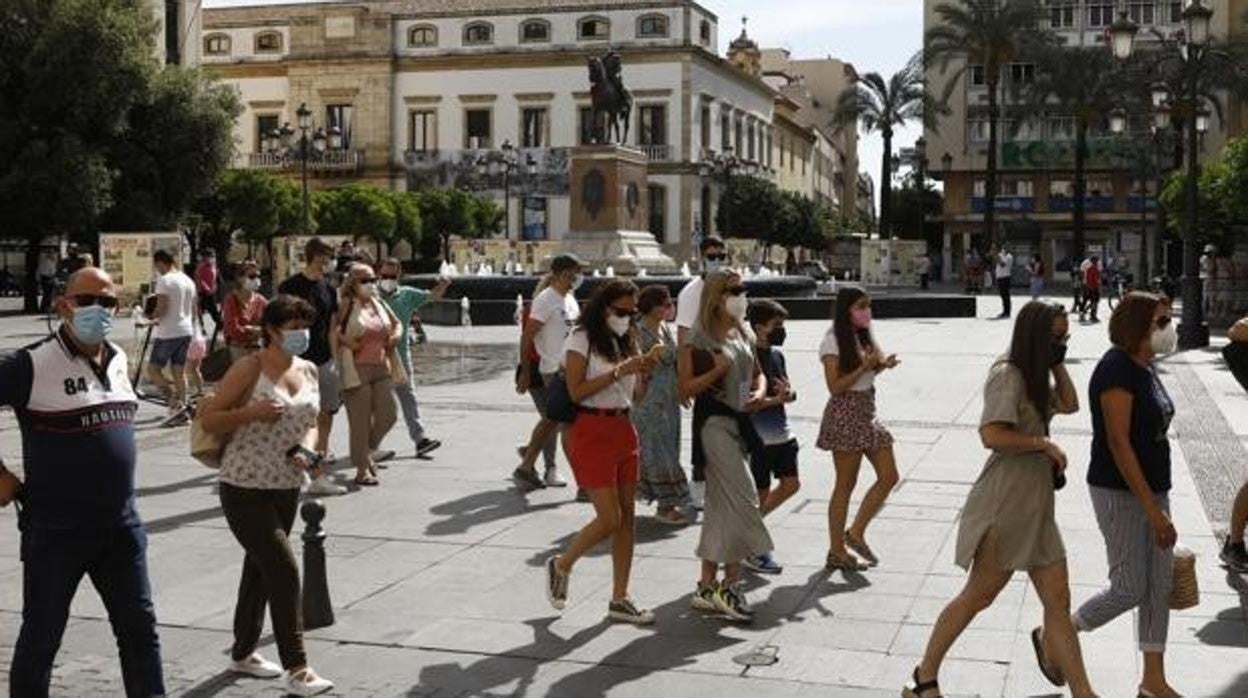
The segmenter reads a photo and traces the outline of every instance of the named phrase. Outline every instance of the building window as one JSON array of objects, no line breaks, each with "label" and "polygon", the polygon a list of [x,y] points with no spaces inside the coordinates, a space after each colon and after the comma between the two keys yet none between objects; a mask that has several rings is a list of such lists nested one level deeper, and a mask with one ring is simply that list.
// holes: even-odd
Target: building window
[{"label": "building window", "polygon": [[709,22],[710,21],[702,20],[699,26],[699,35],[701,43],[705,45],[711,43],[711,26]]},{"label": "building window", "polygon": [[648,185],[648,202],[649,230],[658,242],[663,243],[666,237],[666,188],[658,185]]},{"label": "building window", "polygon": [[667,128],[666,121],[666,108],[660,104],[639,107],[639,126],[638,141],[639,145],[667,145],[666,132]]},{"label": "building window", "polygon": [[1168,3],[1169,15],[1168,19],[1170,24],[1181,24],[1182,22],[1183,1],[1173,1]]},{"label": "building window", "polygon": [[765,158],[767,167],[772,167],[773,163],[773,153],[772,149],[773,145],[772,134],[769,129],[766,133],[765,141],[766,145],[765,152]]},{"label": "building window", "polygon": [[273,31],[266,31],[256,35],[254,41],[254,47],[255,53],[271,53],[280,52],[282,48],[282,36],[279,32]]},{"label": "building window", "polygon": [[1023,64],[1010,64],[1010,78],[1013,85],[1030,85],[1035,83],[1035,64],[1027,63]]},{"label": "building window", "polygon": [[593,111],[592,107],[581,107],[579,110],[579,128],[580,134],[579,145],[588,145],[593,144],[594,140],[593,117]]},{"label": "building window", "polygon": [[1051,116],[1046,119],[1046,128],[1048,132],[1047,140],[1058,141],[1069,141],[1074,139],[1075,133],[1075,125],[1073,116]]},{"label": "building window", "polygon": [[470,149],[487,149],[492,147],[491,131],[492,133],[492,114],[490,109],[466,109],[465,114],[465,140],[464,147]]},{"label": "building window", "polygon": [[701,108],[699,125],[700,129],[700,145],[703,150],[709,149],[711,145],[711,111],[710,107],[705,105]]},{"label": "building window", "polygon": [[751,121],[747,127],[747,132],[746,139],[747,143],[746,150],[746,156],[749,160],[756,161],[756,131],[755,124]]},{"label": "building window", "polygon": [[256,129],[255,152],[262,152],[264,138],[269,134],[279,129],[279,117],[276,115],[258,115],[256,118]]},{"label": "building window", "polygon": [[1112,181],[1108,179],[1089,178],[1086,187],[1086,195],[1091,198],[1112,198],[1114,195]]},{"label": "building window", "polygon": [[408,43],[409,47],[436,47],[438,42],[437,28],[432,25],[419,25],[411,28],[408,33]]},{"label": "building window", "polygon": [[972,119],[968,121],[968,138],[971,143],[987,143],[989,139],[989,121],[986,119]]},{"label": "building window", "polygon": [[1010,120],[1001,121],[1001,132],[1005,140],[1010,141],[1023,142],[1035,140],[1037,135],[1035,123],[1029,119],[1017,120]]},{"label": "building window", "polygon": [[578,23],[578,38],[581,40],[606,40],[610,38],[610,22],[606,18],[600,17],[590,17],[582,19]]},{"label": "building window", "polygon": [[547,114],[546,108],[524,108],[522,112],[522,137],[521,142],[523,148],[541,148],[547,146],[546,140]]},{"label": "building window", "polygon": [[971,87],[981,87],[986,85],[986,73],[983,65],[972,65],[968,67],[969,75],[969,79]]},{"label": "building window", "polygon": [[521,43],[545,43],[550,41],[551,29],[550,23],[544,20],[536,19],[524,21],[521,26],[520,39]]},{"label": "building window", "polygon": [[463,37],[463,45],[488,45],[493,43],[493,26],[486,22],[474,22],[469,24],[464,28]]},{"label": "building window", "polygon": [[973,185],[973,197],[982,198],[986,196],[986,180],[980,179],[975,179]]},{"label": "building window", "polygon": [[436,111],[412,111],[409,117],[409,143],[408,150],[419,153],[429,153],[437,150],[436,129]]},{"label": "building window", "polygon": [[1029,198],[1033,196],[1033,190],[1032,181],[1028,179],[1007,179],[1001,181],[997,195],[1008,197],[1020,197]]},{"label": "building window", "polygon": [[340,131],[342,138],[341,148],[345,150],[351,148],[353,119],[353,107],[349,104],[326,105],[326,132],[336,126]]},{"label": "building window", "polygon": [[1150,0],[1146,2],[1133,1],[1128,6],[1128,11],[1130,19],[1140,25],[1153,25],[1155,22],[1155,4]]},{"label": "building window", "polygon": [[666,38],[669,33],[667,16],[662,15],[647,15],[640,17],[637,21],[637,36],[640,38]]},{"label": "building window", "polygon": [[1050,199],[1054,199],[1073,198],[1073,193],[1074,189],[1072,180],[1057,179],[1050,180],[1049,191]]},{"label": "building window", "polygon": [[231,41],[229,36],[225,34],[212,34],[204,38],[204,53],[207,55],[229,55],[231,48]]},{"label": "building window", "polygon": [[735,118],[734,127],[734,151],[739,156],[743,155],[744,137],[744,121],[742,117]]},{"label": "building window", "polygon": [[785,136],[782,132],[779,138],[779,167],[783,169],[785,162]]},{"label": "building window", "polygon": [[1114,4],[1102,1],[1089,4],[1088,9],[1088,27],[1108,27],[1114,22]]},{"label": "building window", "polygon": [[731,149],[731,137],[730,118],[727,112],[725,111],[721,113],[720,123],[721,137],[720,142],[721,151],[725,153]]},{"label": "building window", "polygon": [[1071,28],[1075,26],[1075,16],[1076,4],[1075,0],[1050,0],[1050,27],[1054,29],[1067,28]]}]

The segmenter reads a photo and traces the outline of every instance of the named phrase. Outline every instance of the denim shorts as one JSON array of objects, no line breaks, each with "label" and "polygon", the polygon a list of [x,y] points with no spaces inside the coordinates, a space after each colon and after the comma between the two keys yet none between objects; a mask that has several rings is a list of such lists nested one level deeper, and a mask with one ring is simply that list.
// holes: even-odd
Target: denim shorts
[{"label": "denim shorts", "polygon": [[171,364],[175,366],[185,366],[187,359],[187,355],[192,336],[180,337],[154,340],[149,359],[149,364],[161,368]]}]

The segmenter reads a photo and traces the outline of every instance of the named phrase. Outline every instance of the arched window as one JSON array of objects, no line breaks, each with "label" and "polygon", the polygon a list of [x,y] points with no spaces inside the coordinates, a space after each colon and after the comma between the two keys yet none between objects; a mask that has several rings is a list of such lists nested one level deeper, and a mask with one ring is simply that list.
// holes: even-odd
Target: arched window
[{"label": "arched window", "polygon": [[604,17],[588,17],[581,19],[578,23],[578,38],[582,40],[606,40],[610,38],[610,21]]},{"label": "arched window", "polygon": [[493,26],[486,22],[475,22],[468,24],[464,29],[463,40],[464,45],[487,45],[493,43]]},{"label": "arched window", "polygon": [[520,30],[520,43],[545,43],[550,41],[551,35],[551,26],[548,21],[539,19],[533,19],[522,22]]},{"label": "arched window", "polygon": [[408,47],[433,47],[437,46],[438,38],[436,26],[426,24],[411,27],[408,32]]},{"label": "arched window", "polygon": [[640,38],[666,38],[669,34],[669,26],[667,17],[660,14],[642,15],[637,21],[637,36]]},{"label": "arched window", "polygon": [[208,35],[204,39],[204,53],[207,55],[229,55],[231,50],[231,41],[229,35],[217,33]]},{"label": "arched window", "polygon": [[282,48],[282,36],[279,32],[273,31],[266,31],[256,34],[254,41],[254,49],[256,53],[269,53],[280,52]]}]

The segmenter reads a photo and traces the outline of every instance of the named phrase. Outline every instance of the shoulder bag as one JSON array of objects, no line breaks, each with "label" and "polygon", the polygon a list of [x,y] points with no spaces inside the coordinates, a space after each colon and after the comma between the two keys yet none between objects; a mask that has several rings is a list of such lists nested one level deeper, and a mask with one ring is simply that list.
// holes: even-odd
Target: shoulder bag
[{"label": "shoulder bag", "polygon": [[[192,457],[205,466],[214,469],[219,469],[224,450],[231,435],[227,433],[223,434],[213,433],[204,429],[201,414],[197,411],[191,421],[190,436],[190,450]],[[252,379],[250,387],[244,394],[244,398],[240,404],[246,404],[253,393],[262,371],[258,357],[248,357],[255,362],[255,375]]]}]

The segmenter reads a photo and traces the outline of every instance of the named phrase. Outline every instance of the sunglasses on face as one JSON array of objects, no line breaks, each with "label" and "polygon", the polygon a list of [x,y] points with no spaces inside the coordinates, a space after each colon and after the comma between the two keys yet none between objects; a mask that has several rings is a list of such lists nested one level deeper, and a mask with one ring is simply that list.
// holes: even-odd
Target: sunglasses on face
[{"label": "sunglasses on face", "polygon": [[727,253],[718,253],[716,254],[709,254],[704,257],[708,261],[723,261],[727,260]]},{"label": "sunglasses on face", "polygon": [[398,278],[397,276],[393,275],[382,275],[380,278],[383,280],[397,280]]},{"label": "sunglasses on face", "polygon": [[247,273],[246,278],[254,280],[260,278],[260,274],[248,274]]},{"label": "sunglasses on face", "polygon": [[725,289],[725,294],[732,296],[740,296],[746,292],[745,286],[733,286]]},{"label": "sunglasses on face", "polygon": [[622,318],[631,318],[635,314],[633,309],[626,309],[610,306],[609,309],[614,316]]},{"label": "sunglasses on face", "polygon": [[77,307],[89,307],[97,305],[106,309],[114,309],[118,307],[119,301],[115,296],[111,296],[87,294],[76,294],[69,297]]}]

